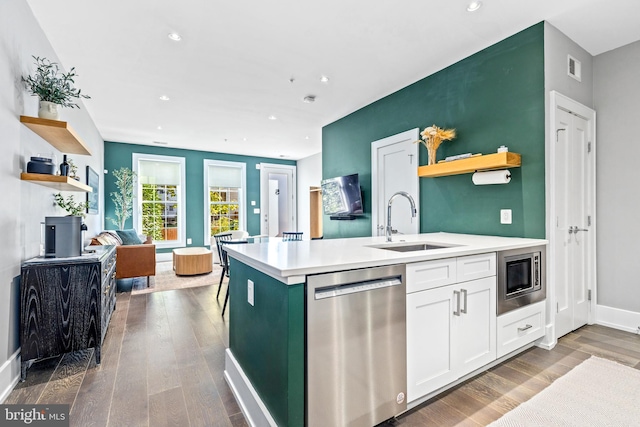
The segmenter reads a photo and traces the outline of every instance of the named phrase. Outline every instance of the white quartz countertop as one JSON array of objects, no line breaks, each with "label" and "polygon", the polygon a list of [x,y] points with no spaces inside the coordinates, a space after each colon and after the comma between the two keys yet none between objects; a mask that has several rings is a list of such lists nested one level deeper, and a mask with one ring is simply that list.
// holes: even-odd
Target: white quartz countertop
[{"label": "white quartz countertop", "polygon": [[[446,233],[426,233],[414,235],[394,235],[391,243],[386,243],[384,237],[368,237],[295,241],[285,242],[279,241],[225,246],[230,256],[287,284],[304,283],[306,275],[386,265],[399,264],[454,257],[513,249],[547,244],[547,240]],[[445,246],[445,248],[404,252],[382,249],[383,247],[407,245],[412,243],[426,243]]]}]

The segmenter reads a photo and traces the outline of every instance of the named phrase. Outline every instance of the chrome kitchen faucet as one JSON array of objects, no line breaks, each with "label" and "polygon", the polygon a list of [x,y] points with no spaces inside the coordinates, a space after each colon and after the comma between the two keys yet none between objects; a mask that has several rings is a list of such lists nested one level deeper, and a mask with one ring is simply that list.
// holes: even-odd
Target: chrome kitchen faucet
[{"label": "chrome kitchen faucet", "polygon": [[387,224],[385,232],[387,243],[392,241],[391,235],[392,237],[391,214],[391,208],[393,200],[398,196],[403,196],[409,200],[411,206],[411,210],[412,218],[415,218],[417,213],[416,206],[414,200],[410,194],[404,191],[400,191],[393,194],[390,198],[388,203],[387,220]]}]

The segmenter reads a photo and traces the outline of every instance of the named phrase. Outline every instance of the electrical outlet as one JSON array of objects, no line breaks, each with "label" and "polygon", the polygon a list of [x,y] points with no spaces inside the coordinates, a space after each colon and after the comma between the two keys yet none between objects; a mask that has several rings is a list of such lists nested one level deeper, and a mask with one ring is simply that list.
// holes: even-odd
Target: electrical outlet
[{"label": "electrical outlet", "polygon": [[500,220],[501,224],[512,224],[512,210],[510,209],[501,209],[500,212]]},{"label": "electrical outlet", "polygon": [[247,299],[249,304],[253,306],[254,306],[254,282],[250,280],[247,280]]},{"label": "electrical outlet", "polygon": [[192,244],[192,240],[191,238],[187,238],[187,243],[188,245]]}]

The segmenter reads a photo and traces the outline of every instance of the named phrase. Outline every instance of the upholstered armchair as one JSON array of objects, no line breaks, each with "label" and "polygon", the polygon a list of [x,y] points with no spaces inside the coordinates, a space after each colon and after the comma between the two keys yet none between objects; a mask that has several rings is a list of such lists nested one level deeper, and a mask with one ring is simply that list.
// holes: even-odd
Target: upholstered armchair
[{"label": "upholstered armchair", "polygon": [[92,244],[111,244],[116,245],[116,279],[139,277],[147,277],[147,286],[149,285],[149,276],[155,276],[156,272],[156,249],[150,237],[147,237],[145,241],[141,244],[123,244],[122,239],[112,237],[116,232],[107,230],[103,232],[98,236],[92,240]]}]

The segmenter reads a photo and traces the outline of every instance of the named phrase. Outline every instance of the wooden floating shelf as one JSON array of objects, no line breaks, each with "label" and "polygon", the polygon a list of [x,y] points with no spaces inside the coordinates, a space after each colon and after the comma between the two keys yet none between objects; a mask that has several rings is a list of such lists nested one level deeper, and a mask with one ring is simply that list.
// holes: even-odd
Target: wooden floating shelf
[{"label": "wooden floating shelf", "polygon": [[60,191],[69,191],[92,192],[92,188],[89,186],[67,176],[31,173],[21,173],[21,180],[29,181],[38,184],[59,190]]},{"label": "wooden floating shelf", "polygon": [[91,153],[86,145],[71,127],[64,121],[45,119],[27,116],[20,116],[20,122],[44,139],[61,152],[69,154],[91,155]]},{"label": "wooden floating shelf", "polygon": [[517,167],[521,167],[521,155],[516,153],[508,152],[503,152],[473,157],[430,165],[420,166],[418,172],[418,177],[437,177],[462,174],[471,173],[478,171],[482,171]]}]

